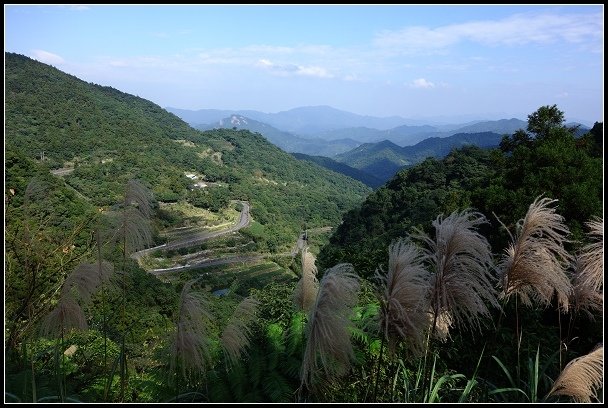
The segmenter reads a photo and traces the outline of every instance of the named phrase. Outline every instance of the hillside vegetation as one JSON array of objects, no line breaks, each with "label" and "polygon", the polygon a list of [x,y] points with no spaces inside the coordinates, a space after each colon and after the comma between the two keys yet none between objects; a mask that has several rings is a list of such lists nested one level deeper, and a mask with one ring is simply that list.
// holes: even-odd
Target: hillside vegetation
[{"label": "hillside vegetation", "polygon": [[528,117],[528,127],[502,138],[498,149],[464,146],[441,158],[428,158],[401,171],[374,192],[356,180],[292,156],[269,143],[262,135],[245,130],[219,129],[199,132],[147,100],[82,81],[24,56],[5,54],[5,403],[204,403],[255,402],[374,403],[603,402],[603,123],[598,123],[581,138],[563,124],[563,113],[555,105],[542,107]]},{"label": "hillside vegetation", "polygon": [[[219,209],[233,199],[251,200],[253,217],[268,229],[267,235],[274,246],[291,242],[305,225],[321,227],[336,224],[343,212],[361,201],[370,189],[361,183],[308,162],[299,161],[271,144],[259,135],[244,130],[220,129],[203,132],[193,129],[177,117],[148,101],[111,88],[87,83],[49,66],[19,55],[6,53],[6,116],[5,135],[7,151],[18,151],[52,169],[63,168],[74,169],[65,178],[66,182],[98,206],[111,205],[120,199],[124,183],[130,179],[139,179],[151,190],[158,201],[170,202],[185,200],[206,208]],[[203,181],[217,183],[213,188],[189,190],[192,181],[185,174],[195,174]]]}]

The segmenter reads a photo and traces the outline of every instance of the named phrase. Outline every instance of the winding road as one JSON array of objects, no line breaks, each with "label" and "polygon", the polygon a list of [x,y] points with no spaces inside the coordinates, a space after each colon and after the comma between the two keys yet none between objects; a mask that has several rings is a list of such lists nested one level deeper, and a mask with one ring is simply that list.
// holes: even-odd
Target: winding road
[{"label": "winding road", "polygon": [[192,264],[168,268],[160,269],[156,269],[148,271],[148,272],[157,276],[160,275],[175,272],[179,272],[188,270],[234,263],[243,262],[259,261],[266,257],[263,255],[238,255],[236,256],[226,257],[219,259],[209,259],[198,262]]},{"label": "winding road", "polygon": [[[146,249],[136,252],[131,255],[132,258],[138,260],[143,256],[157,250],[167,251],[192,246],[210,239],[225,235],[230,234],[248,226],[251,222],[250,209],[249,203],[245,201],[239,201],[242,205],[242,209],[238,221],[232,226],[224,230],[212,232],[198,232],[191,234],[186,237],[158,246]],[[152,273],[155,271],[148,271]]]}]

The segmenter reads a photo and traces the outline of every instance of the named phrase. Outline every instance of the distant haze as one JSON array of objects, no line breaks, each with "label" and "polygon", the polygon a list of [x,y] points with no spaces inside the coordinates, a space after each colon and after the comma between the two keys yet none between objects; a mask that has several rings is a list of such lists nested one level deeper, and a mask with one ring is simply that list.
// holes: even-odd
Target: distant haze
[{"label": "distant haze", "polygon": [[146,98],[163,107],[184,109],[250,110],[274,114],[300,107],[327,106],[365,116],[407,118],[411,125],[438,125],[479,120],[524,119],[541,106],[556,104],[569,121],[590,125],[603,119],[603,6],[599,5],[427,6],[393,5],[375,6],[341,5],[262,6],[234,5],[131,6],[115,5],[5,5],[5,50],[26,55],[85,80]]}]

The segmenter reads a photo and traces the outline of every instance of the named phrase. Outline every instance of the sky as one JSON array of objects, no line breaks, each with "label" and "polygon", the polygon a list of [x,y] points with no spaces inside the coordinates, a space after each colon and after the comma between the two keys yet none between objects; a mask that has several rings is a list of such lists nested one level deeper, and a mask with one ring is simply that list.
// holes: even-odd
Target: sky
[{"label": "sky", "polygon": [[556,104],[568,120],[590,125],[603,120],[604,86],[604,6],[600,4],[576,5],[417,5],[253,5],[4,5],[5,52],[19,53],[48,64],[88,82],[109,86],[151,101],[164,108],[283,111],[302,106],[326,105],[358,114],[384,117],[395,115],[414,119],[459,120],[525,118],[542,106]]}]

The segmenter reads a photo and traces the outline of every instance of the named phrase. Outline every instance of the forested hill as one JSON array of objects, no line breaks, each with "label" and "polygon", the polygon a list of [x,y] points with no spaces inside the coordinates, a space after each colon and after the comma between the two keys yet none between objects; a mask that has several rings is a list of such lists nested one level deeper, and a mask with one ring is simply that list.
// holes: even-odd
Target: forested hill
[{"label": "forested hill", "polygon": [[385,265],[388,257],[387,247],[394,239],[407,236],[416,227],[428,230],[436,216],[470,208],[479,211],[489,219],[491,224],[483,232],[490,239],[494,253],[502,253],[509,237],[497,219],[511,227],[526,214],[529,205],[540,195],[558,200],[558,211],[566,220],[574,243],[583,237],[584,224],[594,216],[601,217],[603,213],[603,180],[602,161],[603,123],[597,123],[585,136],[577,137],[576,130],[562,124],[560,111],[555,107],[541,107],[541,112],[530,116],[541,124],[529,126],[529,131],[520,130],[512,136],[504,136],[499,148],[488,150],[473,146],[467,146],[453,151],[443,159],[429,158],[418,164],[398,172],[390,181],[370,195],[360,207],[345,214],[343,221],[318,256],[321,267],[341,262],[352,263],[362,276],[371,276],[379,265]]},{"label": "forested hill", "polygon": [[358,180],[371,187],[376,188],[382,185],[383,181],[372,175],[334,160],[328,157],[322,156],[316,156],[299,153],[290,153],[297,159],[316,163],[328,169],[348,176],[354,179]]},{"label": "forested hill", "polygon": [[[268,142],[261,136],[244,130],[238,131],[223,129],[204,132],[193,129],[176,116],[149,101],[111,88],[88,83],[48,65],[14,53],[5,53],[5,152],[17,152],[51,169],[65,168],[67,183],[97,206],[112,205],[120,199],[125,182],[130,179],[139,179],[152,190],[158,201],[186,200],[211,209],[227,204],[230,199],[250,199],[254,219],[267,226],[269,236],[278,241],[291,239],[303,224],[321,226],[337,224],[342,213],[362,201],[370,189],[359,182],[311,163],[297,160]],[[206,181],[219,183],[204,192],[189,189],[191,182],[186,173],[194,173]]]}]

